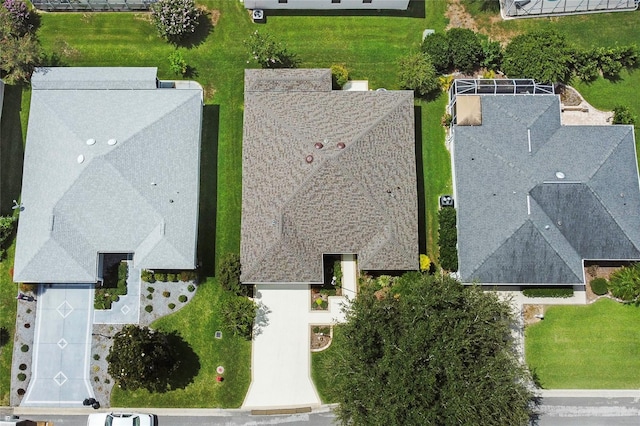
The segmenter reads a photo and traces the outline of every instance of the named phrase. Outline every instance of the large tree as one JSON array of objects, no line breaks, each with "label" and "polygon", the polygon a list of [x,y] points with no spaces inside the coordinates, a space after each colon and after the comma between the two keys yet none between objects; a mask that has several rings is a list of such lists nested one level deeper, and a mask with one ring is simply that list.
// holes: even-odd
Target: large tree
[{"label": "large tree", "polygon": [[336,413],[342,424],[355,425],[516,425],[527,424],[531,411],[532,394],[528,386],[530,376],[518,359],[511,333],[513,321],[510,307],[493,293],[486,293],[475,287],[465,287],[447,276],[425,275],[416,272],[406,274],[388,286],[376,280],[365,281],[347,316],[347,321],[335,334],[328,362],[332,383],[332,397],[340,403]]},{"label": "large tree", "polygon": [[513,78],[531,78],[542,83],[568,82],[572,76],[573,66],[573,56],[576,51],[569,44],[564,35],[554,30],[534,30],[514,37],[505,49],[502,64],[502,69],[507,76]]},{"label": "large tree", "polygon": [[173,376],[180,367],[181,360],[178,349],[175,344],[175,334],[133,325],[127,325],[113,337],[113,345],[106,359],[108,363],[108,372],[122,389],[128,389],[133,390],[142,388],[152,392],[163,392],[171,389]]}]

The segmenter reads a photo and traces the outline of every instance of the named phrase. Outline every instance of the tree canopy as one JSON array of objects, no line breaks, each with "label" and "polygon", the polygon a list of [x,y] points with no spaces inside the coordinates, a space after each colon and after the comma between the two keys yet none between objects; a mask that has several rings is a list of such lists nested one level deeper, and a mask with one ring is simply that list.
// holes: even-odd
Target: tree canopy
[{"label": "tree canopy", "polygon": [[181,357],[175,343],[176,334],[132,325],[127,325],[113,337],[113,345],[106,359],[108,363],[108,372],[122,389],[128,389],[133,390],[142,388],[152,392],[163,392],[172,388],[172,377],[180,369]]},{"label": "tree canopy", "polygon": [[330,355],[326,360],[332,383],[331,397],[340,403],[336,413],[342,424],[357,425],[507,425],[529,424],[532,394],[528,386],[530,375],[518,360],[510,330],[513,320],[509,305],[499,300],[495,293],[486,293],[475,287],[465,287],[447,276],[436,276],[411,272],[386,285],[386,281],[369,279],[361,284],[360,293],[347,313],[347,322],[335,332]]},{"label": "tree canopy", "polygon": [[570,46],[564,35],[554,30],[545,29],[533,31],[514,37],[505,49],[502,64],[502,68],[505,74],[512,78],[531,78],[541,83],[569,82],[573,70],[572,55],[574,51]]},{"label": "tree canopy", "polygon": [[158,32],[159,36],[172,43],[177,43],[181,41],[189,35],[194,33],[199,24],[199,20],[202,14],[195,4],[194,0],[159,0],[150,6],[152,20]]}]

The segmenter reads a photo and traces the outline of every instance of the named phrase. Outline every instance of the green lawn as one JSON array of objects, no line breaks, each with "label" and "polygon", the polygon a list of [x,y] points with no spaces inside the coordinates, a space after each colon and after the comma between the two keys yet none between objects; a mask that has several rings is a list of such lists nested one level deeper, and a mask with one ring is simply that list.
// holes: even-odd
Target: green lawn
[{"label": "green lawn", "polygon": [[544,320],[526,328],[526,359],[530,368],[537,375],[542,386],[547,389],[631,389],[640,387],[640,307],[623,305],[605,298],[589,306],[555,306],[547,309]]},{"label": "green lawn", "polygon": [[[206,276],[214,275],[218,259],[227,252],[239,252],[241,199],[243,79],[248,57],[243,42],[253,30],[267,32],[284,41],[289,50],[297,54],[303,67],[327,67],[335,63],[345,64],[352,79],[369,79],[371,88],[397,89],[397,58],[418,49],[424,28],[445,29],[446,0],[429,0],[421,17],[420,1],[412,3],[413,17],[397,16],[393,13],[354,14],[350,16],[328,16],[296,14],[268,17],[268,23],[261,25],[253,24],[240,2],[233,0],[206,0],[199,2],[211,12],[219,12],[219,20],[208,36],[191,48],[179,47],[192,71],[192,77],[205,87],[205,103],[203,129],[199,238],[199,256]],[[219,326],[217,304],[220,296],[215,279],[210,278],[187,308],[153,325],[168,330],[178,330],[200,358],[200,373],[186,389],[151,396],[144,392],[114,391],[112,405],[167,406],[239,406],[249,383],[250,343],[226,339],[217,346],[211,335]],[[156,66],[161,79],[176,78],[169,70],[168,56],[175,48],[158,39],[147,15],[138,13],[50,13],[43,14],[38,35],[52,65],[75,66]],[[422,138],[418,153],[424,170],[423,179],[426,204],[422,220],[427,231],[422,239],[423,249],[433,257],[437,251],[435,234],[436,228],[437,195],[451,190],[449,156],[443,145],[444,133],[439,124],[446,100],[444,95],[434,102],[418,101]],[[26,132],[30,91],[25,89],[22,94],[22,134]],[[221,363],[225,366],[227,380],[222,385],[214,382],[213,370]],[[10,376],[2,374],[9,367],[0,365],[0,377]],[[8,312],[8,322],[13,323],[15,315]]]},{"label": "green lawn", "polygon": [[10,271],[15,250],[15,242],[7,251],[7,258],[0,263],[0,327],[6,327],[11,336],[7,345],[0,348],[0,406],[8,406],[10,399],[11,370],[13,349],[13,340],[15,327],[17,306],[16,296],[17,294],[17,286],[13,283]]},{"label": "green lawn", "polygon": [[[311,376],[321,400],[323,404],[328,404],[336,402],[331,398],[331,380],[327,372],[331,370],[330,360],[333,352],[333,346],[328,346],[330,347],[320,352],[315,352],[311,354]],[[333,329],[334,337],[340,332],[340,327],[336,325]]]},{"label": "green lawn", "polygon": [[[198,357],[197,362],[190,362],[186,369],[198,374],[186,388],[162,393],[150,393],[145,390],[131,391],[124,391],[115,387],[112,395],[111,404],[116,407],[239,407],[242,403],[250,382],[250,365],[251,343],[224,332],[221,341],[213,338],[215,331],[223,329],[218,315],[224,294],[215,279],[209,279],[199,287],[192,301],[182,310],[155,322],[151,327],[168,331],[177,330]],[[225,368],[225,382],[216,382],[216,368],[219,364]]]}]

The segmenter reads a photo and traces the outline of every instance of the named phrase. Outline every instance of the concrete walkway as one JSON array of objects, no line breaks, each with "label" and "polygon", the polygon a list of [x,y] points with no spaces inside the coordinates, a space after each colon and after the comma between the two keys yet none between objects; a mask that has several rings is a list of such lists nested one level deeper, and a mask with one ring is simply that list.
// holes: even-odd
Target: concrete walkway
[{"label": "concrete walkway", "polygon": [[309,284],[265,284],[256,286],[255,302],[261,307],[256,324],[258,328],[254,334],[252,353],[252,381],[243,405],[245,409],[319,406],[321,402],[310,376],[310,324],[329,325],[345,319],[341,311],[344,297],[329,297],[329,311],[311,311],[311,298]]},{"label": "concrete walkway", "polygon": [[82,399],[95,396],[88,378],[91,350],[91,337],[94,291],[92,285],[67,284],[47,287],[41,286],[38,299],[37,307],[32,376],[27,392],[20,406],[37,406],[82,407]]}]

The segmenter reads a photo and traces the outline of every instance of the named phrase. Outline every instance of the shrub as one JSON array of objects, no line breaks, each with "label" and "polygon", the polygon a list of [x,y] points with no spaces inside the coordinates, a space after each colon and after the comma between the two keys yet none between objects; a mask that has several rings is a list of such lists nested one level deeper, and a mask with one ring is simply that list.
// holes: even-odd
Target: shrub
[{"label": "shrub", "polygon": [[487,37],[479,34],[482,51],[482,56],[481,65],[486,68],[490,70],[499,70],[501,67],[503,54],[502,49],[500,42],[491,40]]},{"label": "shrub", "polygon": [[609,290],[614,297],[630,302],[635,302],[639,300],[640,296],[640,263],[637,263],[630,266],[623,267],[611,274],[609,282]]},{"label": "shrub", "polygon": [[170,297],[170,292],[168,291],[163,291],[162,295],[166,298]]},{"label": "shrub", "polygon": [[439,91],[440,87],[436,71],[429,56],[419,52],[403,57],[399,59],[399,78],[400,86],[404,89],[414,90],[416,96],[423,97],[428,97],[433,95]]},{"label": "shrub", "polygon": [[149,300],[152,300],[153,298],[153,294],[149,294],[145,297]]},{"label": "shrub", "polygon": [[151,5],[151,14],[152,20],[158,32],[159,36],[172,43],[176,43],[182,40],[186,35],[194,33],[198,25],[201,15],[201,11],[197,8],[194,0],[159,0]]},{"label": "shrub", "polygon": [[187,296],[183,295],[180,295],[178,299],[181,303],[185,303],[188,299]]},{"label": "shrub", "polygon": [[107,378],[105,378],[104,382],[105,384],[109,384],[111,383],[109,379]]},{"label": "shrub", "polygon": [[29,292],[36,293],[38,289],[38,285],[37,284],[21,283],[20,283],[19,287],[22,292]]},{"label": "shrub", "polygon": [[257,62],[263,68],[294,68],[298,66],[299,62],[297,55],[288,51],[282,42],[278,41],[269,34],[262,35],[256,29],[244,43],[248,50],[250,55],[250,60]]},{"label": "shrub", "polygon": [[625,124],[634,125],[637,119],[633,114],[631,110],[628,106],[619,105],[613,108],[614,115],[613,120],[613,124]]},{"label": "shrub", "polygon": [[174,273],[168,273],[167,276],[167,281],[170,282],[178,282],[178,275]]},{"label": "shrub", "polygon": [[426,37],[423,41],[421,46],[424,53],[428,54],[434,67],[438,74],[444,74],[450,70],[452,62],[451,53],[449,47],[449,41],[447,35],[444,33],[435,33]]},{"label": "shrub", "polygon": [[166,275],[165,273],[161,273],[155,272],[154,275],[157,281],[164,282],[166,282]]},{"label": "shrub", "polygon": [[27,376],[26,375],[25,373],[19,373],[17,376],[18,380],[23,381],[25,381]]},{"label": "shrub", "polygon": [[1,327],[0,330],[0,347],[4,346],[5,345],[9,342],[10,338],[10,334],[9,330],[5,327]]},{"label": "shrub", "polygon": [[24,352],[28,352],[29,350],[29,346],[25,344],[24,343],[21,347],[21,351]]},{"label": "shrub", "polygon": [[219,282],[223,289],[230,291],[236,294],[240,294],[240,278],[241,270],[240,257],[238,253],[228,253],[221,259],[220,269],[218,278]]},{"label": "shrub", "polygon": [[257,307],[254,302],[247,298],[242,296],[230,295],[228,301],[222,305],[221,312],[227,329],[237,336],[250,340],[252,335],[253,325],[255,319]]},{"label": "shrub", "polygon": [[153,310],[153,306],[151,305],[146,305],[145,307],[145,311],[149,313],[151,313]]},{"label": "shrub", "polygon": [[439,222],[438,242],[440,250],[440,264],[443,269],[450,271],[457,271],[458,267],[457,240],[456,215],[456,210],[450,206],[439,210],[438,218]]},{"label": "shrub", "polygon": [[522,293],[527,297],[545,297],[564,298],[573,297],[573,287],[567,287],[555,286],[553,287],[536,287],[526,288]]},{"label": "shrub", "polygon": [[173,310],[174,308],[175,310],[176,305],[173,303],[169,303],[168,305],[169,309]]},{"label": "shrub", "polygon": [[98,354],[94,354],[93,357],[93,359],[97,361],[100,360],[100,355]]},{"label": "shrub", "polygon": [[94,378],[93,378],[95,382],[99,382],[99,380],[100,380],[98,376],[94,376]]},{"label": "shrub", "polygon": [[27,369],[27,365],[23,363],[19,365],[19,370],[23,371]]},{"label": "shrub", "polygon": [[447,36],[451,58],[451,64],[453,68],[465,73],[469,73],[479,67],[481,61],[483,49],[478,36],[474,31],[464,28],[452,28],[447,31]]},{"label": "shrub", "polygon": [[155,289],[154,287],[149,287],[151,286],[147,287],[147,291],[150,293],[152,293],[156,290]]},{"label": "shrub", "polygon": [[3,0],[3,7],[7,10],[13,24],[13,28],[17,35],[22,36],[33,29],[32,19],[31,14],[25,2],[21,0]]},{"label": "shrub", "polygon": [[544,29],[532,31],[515,36],[506,47],[503,54],[502,71],[511,78],[531,78],[541,83],[569,82],[573,69],[573,59],[574,49],[570,47],[564,35],[554,30]]},{"label": "shrub", "polygon": [[189,284],[187,288],[189,292],[191,292],[195,291],[195,286],[193,284]]},{"label": "shrub", "polygon": [[335,64],[331,66],[332,81],[332,85],[334,89],[341,89],[348,80],[348,71],[345,66]]},{"label": "shrub", "polygon": [[[150,283],[154,283],[155,279],[154,275],[151,271],[144,269],[146,270],[142,270],[141,275],[141,279],[145,282]],[[153,287],[147,287],[147,290],[152,291],[153,291]]]},{"label": "shrub", "polygon": [[8,217],[0,216],[0,261],[5,255],[6,247],[8,246],[12,237],[14,233],[15,224],[16,220],[14,217]]},{"label": "shrub", "polygon": [[126,281],[128,277],[128,263],[126,262],[120,262],[118,266],[118,280],[121,281]]},{"label": "shrub", "polygon": [[608,293],[608,283],[606,279],[604,278],[596,278],[591,281],[590,285],[592,290],[595,294],[599,296],[604,295]]},{"label": "shrub", "polygon": [[184,76],[187,72],[187,64],[181,52],[176,50],[170,54],[168,58],[169,60],[169,67],[171,71],[175,74]]},{"label": "shrub", "polygon": [[429,258],[426,254],[420,254],[419,258],[420,264],[420,271],[425,272],[429,270],[431,262]]},{"label": "shrub", "polygon": [[26,392],[25,389],[21,388],[20,387],[17,391],[17,393],[19,396],[23,396]]}]

